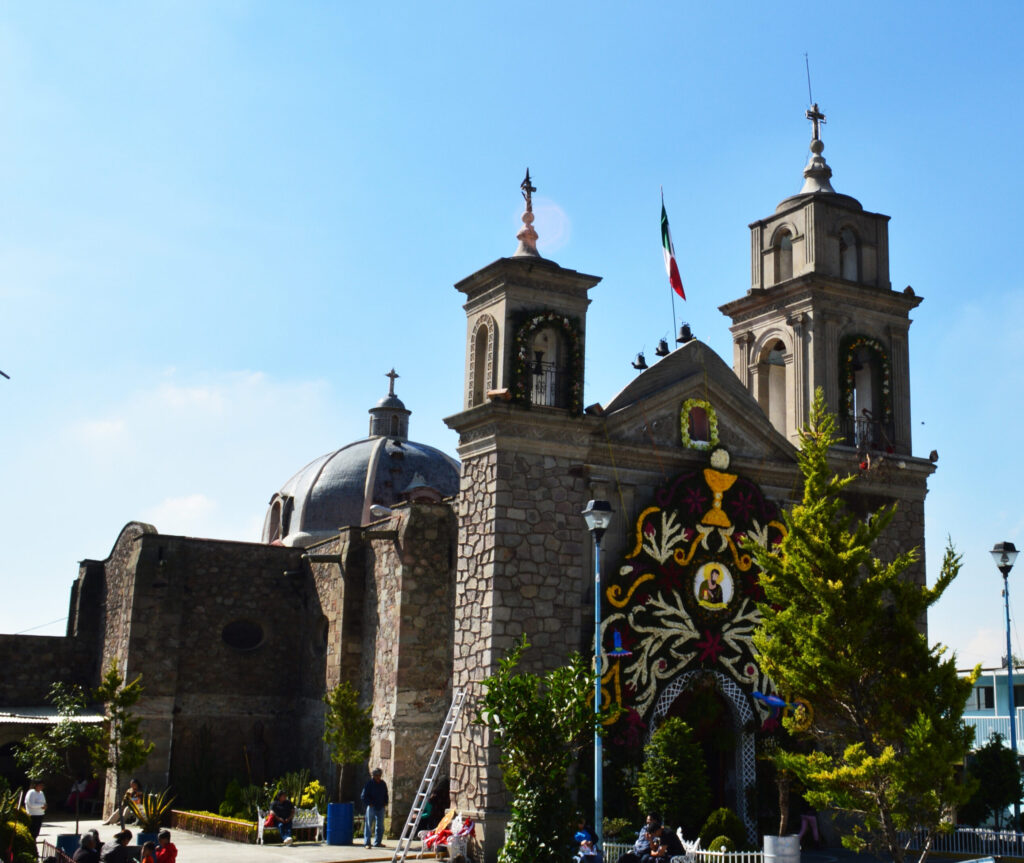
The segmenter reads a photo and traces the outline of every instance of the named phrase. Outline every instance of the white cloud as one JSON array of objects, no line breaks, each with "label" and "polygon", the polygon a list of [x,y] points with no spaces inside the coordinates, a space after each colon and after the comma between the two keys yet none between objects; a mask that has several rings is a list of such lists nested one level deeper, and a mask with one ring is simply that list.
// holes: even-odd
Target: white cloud
[{"label": "white cloud", "polygon": [[95,419],[78,421],[71,426],[70,433],[84,443],[91,444],[105,444],[123,439],[125,429],[125,424],[123,420],[119,419]]},{"label": "white cloud", "polygon": [[972,667],[980,662],[985,667],[998,666],[1005,653],[1005,630],[1000,630],[996,628],[983,627],[976,630],[957,651],[957,667],[962,668]]},{"label": "white cloud", "polygon": [[162,533],[180,535],[197,535],[206,536],[211,516],[216,512],[217,506],[213,500],[203,493],[196,493],[185,496],[166,498],[153,508],[145,512],[142,520],[153,525]]}]

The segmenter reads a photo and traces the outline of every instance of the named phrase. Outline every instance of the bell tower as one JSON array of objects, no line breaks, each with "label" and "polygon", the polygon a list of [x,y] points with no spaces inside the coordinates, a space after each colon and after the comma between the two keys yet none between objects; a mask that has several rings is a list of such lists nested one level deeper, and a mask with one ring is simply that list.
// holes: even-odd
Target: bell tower
[{"label": "bell tower", "polygon": [[589,303],[587,293],[601,278],[582,274],[540,257],[536,245],[538,236],[533,226],[532,194],[535,190],[528,171],[521,187],[525,203],[523,226],[517,234],[518,247],[511,257],[499,259],[456,284],[456,289],[466,294],[467,340],[464,410],[481,406],[495,398],[521,405],[560,409],[576,415],[582,412],[583,374],[586,310]]},{"label": "bell tower", "polygon": [[719,307],[732,321],[735,372],[778,431],[795,443],[799,429],[806,421],[815,388],[822,386],[830,409],[839,416],[844,443],[858,449],[910,454],[911,448],[908,337],[911,310],[921,302],[910,287],[899,293],[892,290],[889,277],[888,216],[866,211],[855,198],[836,192],[831,183],[832,171],[825,161],[820,129],[826,118],[815,103],[805,114],[812,123],[811,156],[803,172],[804,182],[799,193],[783,200],[769,217],[751,223],[751,286],[744,297]]}]

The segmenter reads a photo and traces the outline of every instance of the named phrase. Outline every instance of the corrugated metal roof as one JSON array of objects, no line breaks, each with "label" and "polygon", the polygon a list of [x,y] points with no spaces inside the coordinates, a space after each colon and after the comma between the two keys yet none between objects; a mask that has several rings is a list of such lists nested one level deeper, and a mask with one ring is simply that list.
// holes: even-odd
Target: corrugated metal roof
[{"label": "corrugated metal roof", "polygon": [[[0,724],[37,725],[55,725],[63,718],[50,706],[42,707],[24,707],[0,709]],[[105,717],[95,714],[81,714],[73,718],[75,722],[83,724],[100,724]]]}]

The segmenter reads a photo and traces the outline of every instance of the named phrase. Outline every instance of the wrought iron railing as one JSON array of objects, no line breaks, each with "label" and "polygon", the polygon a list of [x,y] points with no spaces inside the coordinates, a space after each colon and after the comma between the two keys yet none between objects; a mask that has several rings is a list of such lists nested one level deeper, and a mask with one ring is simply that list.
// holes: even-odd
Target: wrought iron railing
[{"label": "wrought iron railing", "polygon": [[530,365],[531,377],[531,403],[538,406],[561,407],[567,407],[567,402],[565,390],[564,370],[558,367],[555,363],[547,362],[535,362]]},{"label": "wrought iron railing", "polygon": [[887,451],[891,449],[894,436],[892,424],[862,416],[858,417],[848,417],[841,417],[841,433],[845,444],[862,450],[869,449]]}]

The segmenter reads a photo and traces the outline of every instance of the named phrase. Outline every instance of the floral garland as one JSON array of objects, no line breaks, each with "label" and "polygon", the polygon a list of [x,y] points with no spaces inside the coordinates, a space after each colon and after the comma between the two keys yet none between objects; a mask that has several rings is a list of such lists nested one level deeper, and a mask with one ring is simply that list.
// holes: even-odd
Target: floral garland
[{"label": "floral garland", "polygon": [[[714,409],[708,401],[694,398],[686,400],[682,405],[680,413],[681,439],[684,446],[693,449],[704,450],[716,447],[719,443],[718,424],[717,415]],[[690,411],[695,407],[703,408],[708,418],[710,441],[694,441],[690,438],[689,429]]]},{"label": "floral garland", "polygon": [[840,407],[843,416],[852,416],[855,385],[855,377],[854,364],[856,352],[859,348],[865,348],[878,358],[880,367],[882,421],[889,423],[892,418],[891,389],[891,371],[889,357],[881,343],[875,339],[864,336],[855,336],[845,341],[841,356],[840,380],[842,388]]},{"label": "floral garland", "polygon": [[513,401],[526,405],[530,404],[530,387],[531,363],[529,359],[529,345],[531,337],[540,329],[551,325],[560,329],[566,338],[569,357],[567,370],[568,378],[569,410],[576,415],[583,414],[583,358],[579,323],[577,319],[551,311],[536,310],[525,313],[515,332],[514,343],[514,359],[511,391]]}]

